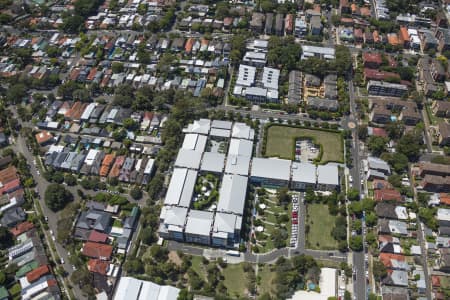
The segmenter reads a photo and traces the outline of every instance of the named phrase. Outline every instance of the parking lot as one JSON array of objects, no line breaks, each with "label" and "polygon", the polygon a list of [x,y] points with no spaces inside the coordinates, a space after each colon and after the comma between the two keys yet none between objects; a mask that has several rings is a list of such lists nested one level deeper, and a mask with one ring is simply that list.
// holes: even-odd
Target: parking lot
[{"label": "parking lot", "polygon": [[320,148],[313,144],[311,140],[307,139],[299,139],[301,140],[296,140],[295,147],[295,160],[298,161],[305,162],[312,161],[317,158],[320,152]]},{"label": "parking lot", "polygon": [[298,194],[294,194],[291,198],[292,198],[292,219],[291,232],[290,247],[296,248],[298,245],[298,238],[299,210],[299,198]]}]

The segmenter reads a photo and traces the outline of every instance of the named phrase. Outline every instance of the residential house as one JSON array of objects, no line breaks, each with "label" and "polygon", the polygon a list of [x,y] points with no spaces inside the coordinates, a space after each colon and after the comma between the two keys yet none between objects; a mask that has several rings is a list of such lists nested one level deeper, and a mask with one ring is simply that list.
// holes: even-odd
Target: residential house
[{"label": "residential house", "polygon": [[283,14],[279,13],[277,13],[275,19],[275,34],[280,36],[284,34],[283,28],[284,22],[284,18]]},{"label": "residential house", "polygon": [[433,114],[434,114],[438,117],[445,118],[450,118],[450,102],[448,101],[446,101],[434,100],[431,107]]},{"label": "residential house", "polygon": [[264,14],[256,12],[253,12],[251,21],[250,22],[250,29],[257,32],[262,32],[263,28],[264,16]]},{"label": "residential house", "polygon": [[312,16],[310,20],[310,33],[313,35],[320,35],[322,32],[323,27],[320,16]]},{"label": "residential house", "polygon": [[35,135],[36,142],[41,146],[44,146],[54,142],[54,136],[49,132],[44,130],[40,132]]},{"label": "residential house", "polygon": [[438,126],[438,141],[440,146],[446,146],[450,145],[450,124],[449,124],[445,122],[440,122]]},{"label": "residential house", "polygon": [[401,194],[397,190],[393,189],[390,190],[386,189],[380,189],[374,191],[374,200],[378,202],[385,201],[395,201],[399,202],[403,201]]},{"label": "residential house", "polygon": [[82,254],[91,258],[103,260],[109,260],[111,257],[113,251],[113,247],[110,245],[98,243],[88,242],[86,242],[83,247],[82,250]]}]

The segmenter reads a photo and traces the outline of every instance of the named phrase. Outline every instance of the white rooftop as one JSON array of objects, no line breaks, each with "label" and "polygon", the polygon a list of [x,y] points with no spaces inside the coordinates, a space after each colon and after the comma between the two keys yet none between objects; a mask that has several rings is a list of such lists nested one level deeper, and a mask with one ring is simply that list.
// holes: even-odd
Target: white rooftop
[{"label": "white rooftop", "polygon": [[199,169],[202,156],[202,154],[204,153],[193,150],[189,150],[181,148],[178,153],[175,163],[175,166],[180,167],[182,167],[192,169]]},{"label": "white rooftop", "polygon": [[214,213],[209,211],[202,211],[191,209],[189,213],[185,229],[185,233],[188,234],[207,236],[209,236],[211,231],[212,225],[213,223]]},{"label": "white rooftop", "polygon": [[253,142],[248,140],[232,138],[230,142],[228,153],[228,155],[238,155],[242,156],[251,157],[252,156],[253,148]]},{"label": "white rooftop", "polygon": [[234,138],[238,138],[252,140],[254,139],[254,130],[246,124],[244,123],[235,122],[232,131],[232,137]]},{"label": "white rooftop", "polygon": [[220,153],[212,152],[204,152],[200,168],[203,171],[222,173],[224,169],[225,159],[225,155]]},{"label": "white rooftop", "polygon": [[224,212],[233,213],[238,215],[242,215],[244,210],[247,188],[248,178],[243,176],[235,175],[224,175],[219,193],[219,200],[217,206],[217,212]]},{"label": "white rooftop", "polygon": [[207,136],[196,134],[189,133],[185,135],[185,136],[182,147],[184,149],[193,150],[201,152],[203,152],[205,148],[207,140]]},{"label": "white rooftop", "polygon": [[284,180],[289,181],[290,179],[291,161],[282,159],[274,158],[258,158],[254,157],[252,161],[251,174],[252,177],[267,178],[271,179]]},{"label": "white rooftop", "polygon": [[316,182],[316,167],[314,164],[306,162],[294,162],[293,161],[291,171],[292,169],[292,181],[295,182],[299,182],[315,184]]},{"label": "white rooftop", "polygon": [[317,173],[318,175],[317,180],[318,184],[334,185],[338,186],[339,184],[339,176],[338,167],[335,165],[328,164],[326,165],[319,165],[317,168]]},{"label": "white rooftop", "polygon": [[197,171],[191,170],[184,168],[175,168],[172,175],[166,195],[164,203],[166,205],[176,205],[184,207],[189,207],[192,199],[194,188],[196,181],[197,175]]}]

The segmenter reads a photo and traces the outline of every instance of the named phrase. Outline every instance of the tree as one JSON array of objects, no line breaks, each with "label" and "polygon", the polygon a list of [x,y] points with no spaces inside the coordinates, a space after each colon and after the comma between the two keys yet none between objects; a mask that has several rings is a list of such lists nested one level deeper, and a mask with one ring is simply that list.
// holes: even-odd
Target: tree
[{"label": "tree", "polygon": [[357,236],[352,236],[350,239],[350,248],[354,251],[362,251],[363,249],[363,240],[361,235],[355,235]]},{"label": "tree", "polygon": [[340,45],[336,46],[335,56],[336,70],[340,76],[346,76],[351,69],[352,65],[352,59],[351,54],[349,48],[343,45]]},{"label": "tree", "polygon": [[64,182],[69,186],[75,186],[77,183],[77,179],[74,175],[70,174],[66,174],[64,178]]},{"label": "tree", "polygon": [[386,125],[386,130],[390,138],[395,140],[399,139],[402,135],[404,131],[405,127],[404,127],[403,123],[399,122],[393,122]]},{"label": "tree", "polygon": [[363,140],[364,142],[368,136],[368,127],[364,125],[365,126],[360,126],[358,129],[358,135],[359,139]]},{"label": "tree", "polygon": [[347,196],[350,201],[358,201],[360,197],[359,191],[357,189],[353,188],[352,188],[347,192]]},{"label": "tree", "polygon": [[142,198],[143,194],[141,189],[137,187],[135,187],[130,190],[130,195],[133,199],[138,200]]},{"label": "tree", "polygon": [[149,198],[156,201],[163,187],[164,181],[164,177],[162,174],[158,173],[158,174],[154,176],[154,177],[149,184],[148,188],[147,192],[148,191]]},{"label": "tree", "polygon": [[379,156],[384,152],[386,151],[386,147],[387,139],[383,137],[377,136],[371,136],[370,138],[369,136],[368,145],[369,149],[372,153],[375,156]]},{"label": "tree", "polygon": [[75,15],[74,16],[70,16],[64,19],[63,23],[61,27],[65,33],[77,33],[83,30],[84,20],[83,16]]},{"label": "tree", "polygon": [[45,192],[45,196],[44,197],[46,205],[53,211],[58,211],[62,209],[66,206],[66,204],[72,201],[73,201],[73,195],[69,192],[71,191],[66,190],[64,186],[60,184],[53,183],[48,186]]},{"label": "tree", "polygon": [[26,90],[27,92],[26,85],[18,83],[20,84],[15,84],[11,86],[10,87],[7,91],[6,96],[6,100],[10,103],[14,103],[16,104],[21,102],[26,95]]},{"label": "tree", "polygon": [[2,250],[12,246],[14,243],[13,237],[11,233],[8,229],[7,227],[1,226],[0,227],[0,249]]},{"label": "tree", "polygon": [[402,138],[400,138],[396,146],[397,153],[398,152],[403,154],[410,159],[408,160],[413,162],[418,160],[421,150],[423,147],[423,142],[421,133],[417,131],[407,132]]},{"label": "tree", "polygon": [[277,190],[277,196],[278,200],[281,205],[286,205],[290,203],[291,202],[291,198],[289,194],[288,193],[288,188],[281,188]]},{"label": "tree", "polygon": [[186,289],[181,289],[179,294],[177,300],[193,300],[193,295]]},{"label": "tree", "polygon": [[374,260],[373,265],[373,274],[376,281],[380,281],[382,279],[387,276],[387,272],[386,268],[383,263],[377,260]]},{"label": "tree", "polygon": [[125,70],[124,69],[123,63],[117,62],[113,62],[111,68],[112,68],[112,72],[115,73],[121,73]]}]

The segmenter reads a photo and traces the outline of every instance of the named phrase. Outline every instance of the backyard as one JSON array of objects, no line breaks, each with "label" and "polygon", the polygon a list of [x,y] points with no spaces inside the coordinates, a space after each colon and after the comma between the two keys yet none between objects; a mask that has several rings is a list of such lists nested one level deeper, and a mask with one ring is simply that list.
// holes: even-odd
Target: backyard
[{"label": "backyard", "polygon": [[335,221],[336,217],[330,214],[327,205],[321,204],[309,204],[307,207],[306,230],[306,246],[308,249],[321,250],[333,250],[338,248],[338,244],[331,234],[332,231],[335,225]]},{"label": "backyard", "polygon": [[319,130],[288,126],[274,125],[267,128],[266,139],[266,148],[265,155],[269,157],[276,156],[285,159],[294,159],[294,148],[295,140],[301,138],[310,138],[317,144],[321,144],[323,152],[320,162],[325,163],[330,161],[339,162],[343,162],[343,147],[342,138],[339,133]]}]

